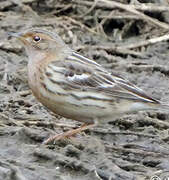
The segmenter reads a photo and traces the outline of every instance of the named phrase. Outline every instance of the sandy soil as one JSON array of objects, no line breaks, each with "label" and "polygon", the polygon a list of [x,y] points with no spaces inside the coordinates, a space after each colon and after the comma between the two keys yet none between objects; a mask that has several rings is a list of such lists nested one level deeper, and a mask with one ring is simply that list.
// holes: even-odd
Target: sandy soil
[{"label": "sandy soil", "polygon": [[[155,44],[133,49],[129,52],[112,50],[111,48],[137,42],[165,34],[164,30],[140,19],[119,19],[107,18],[104,23],[102,21],[112,10],[108,8],[97,7],[90,9],[90,4],[86,6],[85,2],[93,3],[93,1],[73,0],[75,1],[53,0],[47,1],[33,0],[2,0],[0,3],[0,117],[0,180],[149,180],[155,175],[162,178],[169,177],[169,112],[158,111],[154,112],[140,112],[136,114],[125,115],[107,124],[86,131],[70,139],[62,140],[48,146],[42,145],[43,140],[53,134],[60,133],[79,126],[80,123],[60,117],[51,113],[33,97],[27,83],[27,58],[21,44],[15,39],[8,39],[6,33],[9,31],[17,32],[24,28],[33,27],[38,27],[58,32],[65,42],[85,56],[93,59],[109,70],[122,75],[154,97],[165,102],[169,102],[169,45],[168,41],[160,42]],[[169,16],[168,12],[163,13],[149,13],[150,17],[160,18],[166,23]],[[162,1],[150,1],[153,3],[159,3],[161,6]],[[115,15],[119,11],[115,8],[113,12]],[[120,0],[117,2],[129,2]],[[147,2],[145,1],[138,1],[141,3]],[[97,25],[102,22],[102,26]]]}]

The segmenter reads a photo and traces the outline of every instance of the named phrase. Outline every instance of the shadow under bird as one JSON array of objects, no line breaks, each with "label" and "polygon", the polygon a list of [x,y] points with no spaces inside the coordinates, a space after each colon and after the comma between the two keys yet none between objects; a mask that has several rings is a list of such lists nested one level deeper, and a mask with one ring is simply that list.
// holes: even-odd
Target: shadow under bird
[{"label": "shadow under bird", "polygon": [[85,123],[81,127],[47,139],[43,144],[46,144],[52,141],[67,137],[94,126],[94,125],[110,121],[114,118],[126,113],[136,112],[142,110],[148,110],[165,109],[169,110],[169,106],[153,98],[142,90],[131,83],[127,80],[113,73],[108,72],[105,68],[98,64],[94,61],[83,56],[74,51],[67,45],[63,41],[57,34],[49,31],[38,29],[30,29],[17,33],[10,33],[10,36],[17,37],[23,44],[29,59],[28,64],[28,79],[29,85],[35,97],[45,106],[53,112],[64,117],[79,121]]}]

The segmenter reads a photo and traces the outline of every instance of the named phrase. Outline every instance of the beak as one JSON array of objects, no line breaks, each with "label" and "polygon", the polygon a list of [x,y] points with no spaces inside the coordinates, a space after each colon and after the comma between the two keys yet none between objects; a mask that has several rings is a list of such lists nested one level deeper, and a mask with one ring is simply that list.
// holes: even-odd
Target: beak
[{"label": "beak", "polygon": [[19,37],[23,34],[21,33],[8,32],[8,34],[7,32],[8,36],[17,37]]},{"label": "beak", "polygon": [[9,32],[7,33],[8,37],[15,37],[19,39],[23,39],[22,38],[23,33],[19,33]]},{"label": "beak", "polygon": [[8,37],[15,37],[20,40],[23,44],[28,45],[28,43],[24,36],[23,37],[24,33],[20,32],[18,33],[10,32],[6,33],[8,34]]}]

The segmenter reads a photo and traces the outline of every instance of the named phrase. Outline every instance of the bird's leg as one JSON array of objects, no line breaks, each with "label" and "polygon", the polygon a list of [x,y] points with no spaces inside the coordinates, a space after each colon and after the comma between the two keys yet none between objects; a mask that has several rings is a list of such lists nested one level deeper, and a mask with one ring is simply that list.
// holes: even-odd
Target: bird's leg
[{"label": "bird's leg", "polygon": [[96,125],[95,123],[91,124],[85,124],[87,123],[84,124],[78,128],[73,130],[70,130],[64,133],[58,134],[54,136],[50,137],[46,140],[42,143],[44,144],[47,144],[53,141],[58,141],[58,140],[70,137],[80,132],[93,127]]}]

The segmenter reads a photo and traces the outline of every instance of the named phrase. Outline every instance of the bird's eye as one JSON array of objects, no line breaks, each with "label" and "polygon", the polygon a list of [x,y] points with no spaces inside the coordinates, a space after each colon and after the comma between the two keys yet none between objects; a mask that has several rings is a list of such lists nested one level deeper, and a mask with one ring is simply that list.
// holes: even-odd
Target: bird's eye
[{"label": "bird's eye", "polygon": [[42,39],[38,36],[34,36],[33,39],[35,42],[38,42]]}]

